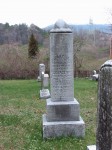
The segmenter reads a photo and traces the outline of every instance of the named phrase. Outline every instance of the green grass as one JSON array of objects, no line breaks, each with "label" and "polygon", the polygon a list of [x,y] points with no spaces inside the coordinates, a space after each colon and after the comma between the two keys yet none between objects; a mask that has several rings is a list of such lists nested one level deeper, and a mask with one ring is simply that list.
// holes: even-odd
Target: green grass
[{"label": "green grass", "polygon": [[66,137],[62,137],[54,139],[44,140],[43,141],[42,134],[42,114],[46,112],[46,103],[44,100],[40,100],[39,97],[40,84],[39,82],[38,84],[36,80],[1,80],[0,83],[0,149],[3,150],[86,150],[86,146],[88,145],[95,144],[96,136],[95,137],[96,129],[96,112],[97,86],[97,82],[92,81],[87,79],[76,79],[74,83],[74,89],[75,97],[79,101],[80,105],[80,109],[81,115],[86,125],[86,133],[84,138]]}]

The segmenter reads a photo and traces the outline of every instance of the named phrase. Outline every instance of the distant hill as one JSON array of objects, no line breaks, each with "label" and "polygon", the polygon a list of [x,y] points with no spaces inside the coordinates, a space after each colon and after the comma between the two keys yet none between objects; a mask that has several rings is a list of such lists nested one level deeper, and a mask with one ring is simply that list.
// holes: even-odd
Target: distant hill
[{"label": "distant hill", "polygon": [[[74,31],[87,30],[85,31],[90,30],[98,30],[105,33],[111,33],[110,26],[109,24],[91,24],[93,25],[88,24],[76,25],[71,24],[69,25],[72,30]],[[52,29],[54,25],[50,25],[44,28],[42,29],[48,32]]]},{"label": "distant hill", "polygon": [[[23,44],[28,44],[29,38],[32,32],[34,34],[36,38],[39,43],[39,44],[43,44],[44,41],[45,43],[46,34],[47,36],[46,32],[48,32],[52,29],[54,25],[50,25],[42,29],[37,26],[33,24],[32,23],[29,27],[25,24],[21,24],[17,25],[18,24],[13,25],[9,25],[9,23],[5,23],[5,24],[0,23],[0,45],[5,44],[10,44],[14,43]],[[104,24],[94,24],[92,25],[87,24],[83,25],[70,25],[70,27],[74,32],[78,32],[82,30],[87,31],[86,34],[89,31],[95,30],[95,31],[97,30],[103,32],[101,33],[106,33],[111,34],[110,25],[108,24],[102,25]]]}]

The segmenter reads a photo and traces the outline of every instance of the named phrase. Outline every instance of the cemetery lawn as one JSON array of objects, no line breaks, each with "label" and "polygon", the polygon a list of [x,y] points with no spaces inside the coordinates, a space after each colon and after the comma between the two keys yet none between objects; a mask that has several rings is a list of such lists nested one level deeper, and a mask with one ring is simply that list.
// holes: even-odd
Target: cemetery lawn
[{"label": "cemetery lawn", "polygon": [[38,84],[36,80],[0,80],[0,150],[86,150],[86,146],[95,144],[96,136],[96,118],[97,96],[97,83],[98,82],[87,79],[75,79],[74,83],[75,89],[74,87],[75,98],[79,101],[80,105],[80,109],[81,115],[86,125],[86,131],[85,136],[84,138],[66,137],[62,137],[55,139],[42,140],[42,116],[46,111],[46,105],[45,100],[40,100],[39,97],[40,84],[39,82]]}]

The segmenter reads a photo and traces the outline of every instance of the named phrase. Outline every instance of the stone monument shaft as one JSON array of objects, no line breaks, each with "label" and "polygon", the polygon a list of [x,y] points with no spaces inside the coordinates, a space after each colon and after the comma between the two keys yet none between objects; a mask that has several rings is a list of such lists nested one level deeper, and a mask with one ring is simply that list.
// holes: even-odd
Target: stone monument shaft
[{"label": "stone monument shaft", "polygon": [[64,31],[61,31],[55,32],[55,30],[51,30],[50,37],[50,41],[51,45],[50,50],[50,66],[51,88],[51,100],[54,101],[73,101],[74,99],[74,85],[73,68],[73,35],[71,31],[67,30],[66,31],[66,27]]}]

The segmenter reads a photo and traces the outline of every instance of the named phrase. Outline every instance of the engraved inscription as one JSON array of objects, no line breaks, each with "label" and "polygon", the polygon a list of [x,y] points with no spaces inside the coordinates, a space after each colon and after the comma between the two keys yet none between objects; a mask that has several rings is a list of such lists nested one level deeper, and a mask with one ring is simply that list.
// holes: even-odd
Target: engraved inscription
[{"label": "engraved inscription", "polygon": [[73,46],[72,39],[72,34],[70,33],[62,34],[57,33],[59,34],[55,34],[55,39],[54,37],[54,33],[52,36],[51,34],[51,43],[55,45],[53,46],[51,46],[50,59],[50,69],[51,75],[50,73],[51,81],[51,97],[53,101],[67,101],[74,100],[74,87],[73,70],[73,49],[72,44]]}]

